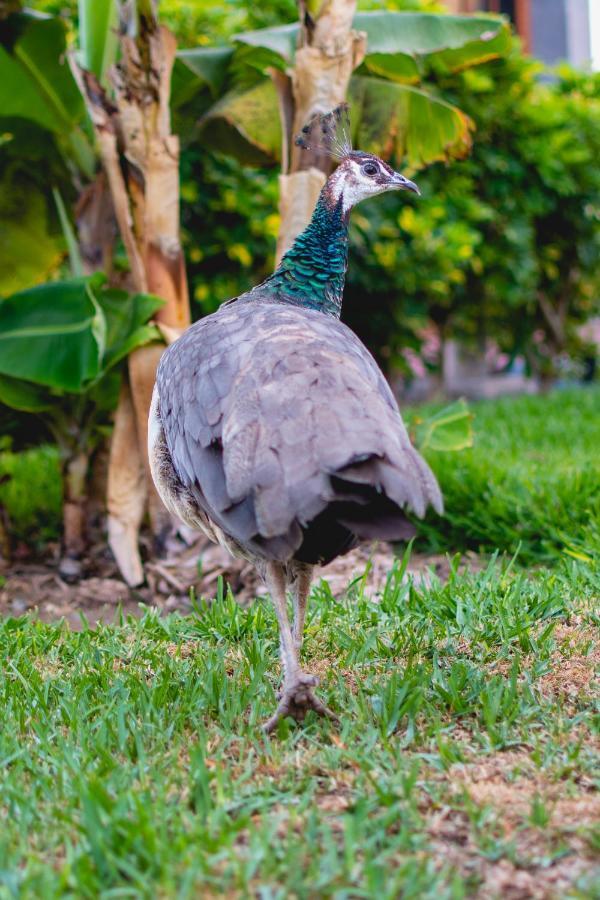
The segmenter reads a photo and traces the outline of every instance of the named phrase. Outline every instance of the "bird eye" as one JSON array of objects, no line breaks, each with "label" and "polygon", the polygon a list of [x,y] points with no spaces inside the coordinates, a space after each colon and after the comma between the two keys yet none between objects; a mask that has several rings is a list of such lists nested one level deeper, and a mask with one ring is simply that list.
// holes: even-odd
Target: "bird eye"
[{"label": "bird eye", "polygon": [[362,167],[362,171],[365,175],[370,176],[375,176],[378,172],[378,167],[375,163],[371,162],[366,162]]}]

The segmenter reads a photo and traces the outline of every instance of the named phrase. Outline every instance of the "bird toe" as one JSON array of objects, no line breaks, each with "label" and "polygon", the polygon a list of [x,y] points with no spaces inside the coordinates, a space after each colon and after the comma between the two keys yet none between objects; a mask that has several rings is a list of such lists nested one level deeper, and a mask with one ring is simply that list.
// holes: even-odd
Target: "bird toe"
[{"label": "bird toe", "polygon": [[303,722],[307,712],[311,709],[318,714],[337,722],[338,718],[313,692],[313,688],[317,686],[319,682],[317,676],[301,672],[296,675],[293,680],[285,684],[279,698],[279,704],[273,716],[269,718],[263,727],[264,732],[268,734],[274,731],[280,719],[290,716],[297,722]]}]

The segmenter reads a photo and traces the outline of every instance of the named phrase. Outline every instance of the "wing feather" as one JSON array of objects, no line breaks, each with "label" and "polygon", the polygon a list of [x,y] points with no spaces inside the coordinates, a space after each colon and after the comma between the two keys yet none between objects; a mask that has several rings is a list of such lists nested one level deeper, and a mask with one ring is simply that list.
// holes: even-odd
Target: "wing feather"
[{"label": "wing feather", "polygon": [[429,504],[441,512],[442,502],[437,482],[426,463],[411,445],[393,394],[374,360],[353,332],[340,322],[314,311],[281,304],[237,301],[194,325],[164,353],[157,376],[161,417],[169,450],[178,478],[193,492],[201,509],[229,535],[267,557],[288,558],[301,546],[305,527],[316,519],[333,523],[336,514],[339,529],[355,528],[356,535],[406,533],[402,507],[408,507],[421,517]]}]

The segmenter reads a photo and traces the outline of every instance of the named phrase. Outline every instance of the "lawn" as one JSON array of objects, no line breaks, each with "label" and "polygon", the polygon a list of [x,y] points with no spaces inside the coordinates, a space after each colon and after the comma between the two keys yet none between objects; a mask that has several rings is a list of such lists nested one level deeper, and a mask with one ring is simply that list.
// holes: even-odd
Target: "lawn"
[{"label": "lawn", "polygon": [[[518,551],[520,563],[551,563],[562,557],[592,558],[600,549],[600,387],[554,391],[546,396],[521,396],[470,404],[474,417],[474,448],[460,453],[429,453],[428,457],[442,485],[446,507],[444,519],[431,515],[422,530],[431,548],[453,551],[469,549],[490,552],[497,549],[510,553]],[[409,412],[409,421],[428,412],[418,410]]]},{"label": "lawn", "polygon": [[600,394],[592,391],[477,405],[475,448],[463,455],[431,458],[445,486],[448,518],[425,536],[434,546],[509,549],[520,543],[524,557],[493,556],[471,571],[454,556],[449,579],[406,575],[407,556],[397,561],[381,594],[373,596],[361,578],[335,599],[324,581],[313,590],[303,656],[306,668],[321,676],[320,694],[342,719],[339,728],[310,714],[302,728],[284,721],[273,738],[263,738],[259,725],[273,710],[279,678],[276,619],[264,597],[243,610],[224,589],[210,605],[198,600],[192,615],[159,617],[155,612],[78,632],[25,617],[0,622],[0,898],[117,897],[403,898],[596,898],[600,896],[600,746],[598,704],[600,562],[598,556],[598,422],[593,419]]},{"label": "lawn", "polygon": [[532,577],[494,562],[477,575],[455,572],[446,584],[407,583],[398,563],[380,599],[367,596],[356,582],[342,600],[334,600],[324,584],[314,590],[304,655],[308,667],[322,676],[321,693],[341,716],[341,728],[310,717],[302,729],[283,722],[276,738],[264,739],[258,725],[273,708],[278,675],[276,623],[266,601],[242,611],[228,595],[186,617],[159,618],[151,610],[141,619],[78,633],[25,619],[5,619],[0,629],[1,681],[0,897],[288,896],[457,898],[475,895],[507,897],[553,896],[532,891],[541,885],[561,897],[598,897],[600,874],[593,862],[600,850],[600,799],[595,790],[600,769],[593,669],[599,660],[596,638],[600,569],[574,561]]}]

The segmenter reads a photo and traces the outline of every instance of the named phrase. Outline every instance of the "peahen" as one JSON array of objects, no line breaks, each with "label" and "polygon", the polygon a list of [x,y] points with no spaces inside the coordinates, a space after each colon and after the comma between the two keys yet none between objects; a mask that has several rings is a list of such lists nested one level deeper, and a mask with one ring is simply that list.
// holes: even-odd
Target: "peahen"
[{"label": "peahen", "polygon": [[[340,163],[323,187],[312,218],[272,275],[255,288],[223,304],[218,311],[194,324],[164,353],[158,369],[149,421],[149,455],[154,482],[167,508],[186,523],[256,565],[272,598],[278,619],[284,680],[277,710],[264,726],[269,733],[286,714],[301,722],[308,709],[336,719],[313,691],[319,680],[301,669],[299,657],[313,566],[326,564],[364,539],[405,540],[413,531],[403,511],[408,508],[421,518],[430,503],[439,513],[443,503],[436,480],[425,462],[411,445],[395,399],[376,362],[358,338],[340,319],[348,249],[348,222],[351,209],[357,202],[393,189],[418,192],[417,186],[373,154],[352,150],[345,131],[344,106],[309,122],[296,142],[308,149],[327,149]],[[289,625],[286,589],[293,593],[294,621]]]}]

